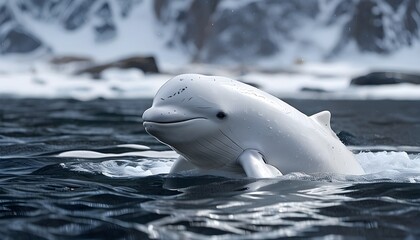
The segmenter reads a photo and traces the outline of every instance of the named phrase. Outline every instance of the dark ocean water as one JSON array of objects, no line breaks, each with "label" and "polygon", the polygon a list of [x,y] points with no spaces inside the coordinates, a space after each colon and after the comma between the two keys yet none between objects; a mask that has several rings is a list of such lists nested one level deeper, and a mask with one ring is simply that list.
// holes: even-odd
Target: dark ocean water
[{"label": "dark ocean water", "polygon": [[[309,115],[326,109],[333,113],[332,126],[346,144],[352,147],[368,174],[358,177],[347,176],[290,174],[277,179],[262,180],[244,179],[229,179],[209,176],[197,177],[170,177],[164,174],[155,174],[149,169],[167,170],[173,161],[170,149],[146,134],[141,124],[141,113],[152,104],[150,100],[97,100],[84,102],[69,100],[0,99],[0,239],[145,239],[150,238],[173,239],[250,239],[309,238],[400,239],[419,239],[420,233],[420,101],[335,101],[287,100],[295,107]],[[79,152],[79,156],[62,155],[75,150],[85,150],[104,155],[93,157]],[[361,150],[374,152],[370,153],[357,153]]]}]

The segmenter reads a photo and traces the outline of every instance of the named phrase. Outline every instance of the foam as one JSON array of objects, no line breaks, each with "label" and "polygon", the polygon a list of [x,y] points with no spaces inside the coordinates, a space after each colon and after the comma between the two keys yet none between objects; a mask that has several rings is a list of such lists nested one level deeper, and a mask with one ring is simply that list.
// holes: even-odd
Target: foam
[{"label": "foam", "polygon": [[412,171],[420,173],[420,154],[414,154],[410,155],[406,152],[388,152],[384,151],[375,153],[371,152],[363,152],[356,155],[357,159],[362,166],[366,173],[375,173],[384,172],[389,170],[400,171]]},{"label": "foam", "polygon": [[[77,162],[62,163],[61,166],[72,171],[85,172],[100,174],[111,177],[141,177],[159,174],[167,174],[178,156],[179,156],[175,151],[156,151],[150,150],[129,152],[118,154],[101,153],[93,151],[76,150],[74,151],[69,151],[58,154],[58,157],[65,158],[78,158]],[[382,151],[378,152],[361,152],[354,155],[367,174],[360,176],[334,176],[328,175],[328,181],[363,182],[388,181],[403,182],[420,182],[420,153],[416,153],[410,154],[404,151]],[[319,175],[313,176],[301,173],[292,173],[281,177],[286,179],[317,180],[323,181],[327,175]],[[123,159],[128,156],[135,157],[140,157],[135,160]]]},{"label": "foam", "polygon": [[384,180],[399,182],[420,182],[420,153],[413,154],[409,154],[406,152],[383,151],[374,153],[372,152],[363,152],[356,154],[356,158],[362,166],[366,173],[366,175],[359,177],[354,178],[353,180],[358,181],[375,181],[379,180],[386,181]]},{"label": "foam", "polygon": [[165,174],[169,173],[171,167],[176,159],[152,159],[142,158],[144,159],[132,160],[119,159],[117,160],[107,160],[99,162],[91,162],[87,161],[81,162],[61,163],[60,166],[64,168],[69,169],[76,172],[82,172],[96,174],[102,174],[102,175],[114,178],[123,178],[142,177],[159,174]]}]

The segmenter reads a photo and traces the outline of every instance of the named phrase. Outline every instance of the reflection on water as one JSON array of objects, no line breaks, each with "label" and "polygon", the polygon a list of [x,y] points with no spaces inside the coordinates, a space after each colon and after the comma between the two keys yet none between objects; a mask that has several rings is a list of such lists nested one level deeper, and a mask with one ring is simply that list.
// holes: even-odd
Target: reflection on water
[{"label": "reflection on water", "polygon": [[[298,236],[303,232],[309,231],[319,226],[326,226],[341,223],[340,219],[324,216],[320,213],[319,209],[337,205],[350,198],[342,195],[347,191],[343,189],[351,184],[332,184],[324,182],[319,182],[275,179],[277,180],[230,180],[179,189],[183,194],[177,195],[170,200],[156,200],[143,203],[142,207],[148,211],[163,214],[168,214],[168,216],[149,223],[147,229],[150,234],[162,236],[177,236],[181,238],[205,238],[209,234],[218,234],[221,239],[232,238],[245,235],[249,237],[262,239],[292,236]],[[177,215],[171,215],[176,209]],[[180,228],[186,230],[180,232]]]},{"label": "reflection on water", "polygon": [[[393,183],[365,184],[333,183],[313,181],[287,180],[261,180],[257,181],[229,180],[179,189],[183,193],[167,199],[149,201],[140,205],[148,211],[167,216],[148,223],[147,228],[141,228],[153,236],[180,238],[206,239],[208,235],[218,235],[220,239],[232,239],[244,237],[259,239],[300,236],[317,236],[330,235],[355,236],[396,237],[415,235],[419,233],[414,222],[406,225],[407,221],[415,221],[414,216],[419,213],[419,201],[409,197],[395,198],[388,196],[393,188]],[[420,188],[416,185],[410,185],[399,184],[399,191],[413,190],[419,192]],[[373,191],[378,188],[384,188],[391,191],[381,191],[374,195],[368,193],[371,187]],[[358,194],[367,195],[362,197]]]},{"label": "reflection on water", "polygon": [[[153,176],[141,178],[114,179],[99,175],[88,175],[81,173],[60,173],[60,179],[49,174],[57,175],[57,171],[45,171],[19,177],[2,175],[0,185],[2,199],[0,212],[1,234],[13,238],[20,236],[53,238],[75,236],[82,238],[124,238],[133,237],[137,238],[206,239],[210,235],[225,239],[248,237],[261,239],[297,236],[323,236],[327,235],[350,236],[370,235],[378,238],[391,236],[396,237],[419,236],[416,220],[419,213],[419,197],[420,187],[416,184],[386,182],[358,184],[322,181],[278,179],[264,180],[235,180],[212,177],[188,177],[170,178],[159,176]],[[167,181],[178,188],[166,189]]]}]

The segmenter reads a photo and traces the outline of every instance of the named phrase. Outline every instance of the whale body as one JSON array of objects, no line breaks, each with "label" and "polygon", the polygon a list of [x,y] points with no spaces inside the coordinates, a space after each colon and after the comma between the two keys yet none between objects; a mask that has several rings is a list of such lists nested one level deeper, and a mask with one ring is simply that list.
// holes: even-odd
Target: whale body
[{"label": "whale body", "polygon": [[207,76],[196,74],[183,74],[168,80],[158,91],[153,101],[152,107],[146,110],[143,115],[143,124],[147,132],[161,142],[169,146],[180,155],[171,169],[171,173],[188,173],[217,175],[229,177],[244,176],[256,178],[269,178],[293,172],[316,173],[332,173],[357,175],[365,173],[352,154],[337,137],[330,127],[330,112],[324,111],[311,116],[306,115],[279,99],[265,92],[236,80],[217,76]]}]

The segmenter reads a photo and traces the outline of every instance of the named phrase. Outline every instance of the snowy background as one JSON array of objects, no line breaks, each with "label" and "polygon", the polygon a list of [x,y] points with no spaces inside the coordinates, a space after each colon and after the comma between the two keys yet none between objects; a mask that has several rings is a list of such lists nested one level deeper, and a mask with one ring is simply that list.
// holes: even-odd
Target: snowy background
[{"label": "snowy background", "polygon": [[[176,74],[188,72],[228,76],[254,85],[279,97],[303,98],[374,99],[420,99],[420,4],[419,0],[295,0],[291,1],[225,0],[102,0],[80,1],[56,0],[0,0],[0,96],[13,97],[69,97],[85,100],[99,97],[110,98],[151,98],[163,83]],[[395,74],[408,73],[415,79],[406,82],[404,76],[400,84],[350,85],[353,78],[377,71],[391,72]],[[154,57],[158,72],[148,71],[137,65],[122,68],[118,61],[132,57]],[[99,73],[84,70],[106,65]]]}]

